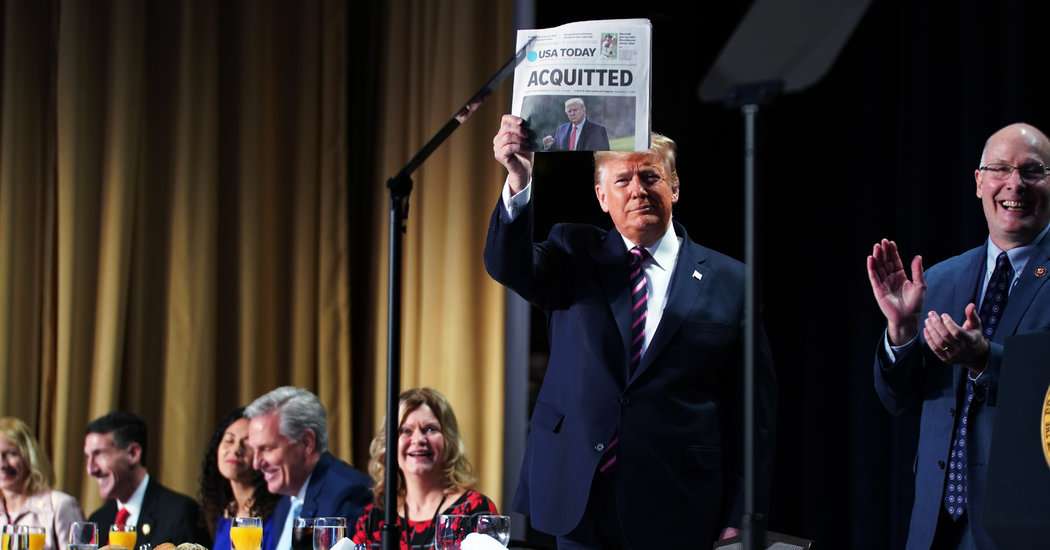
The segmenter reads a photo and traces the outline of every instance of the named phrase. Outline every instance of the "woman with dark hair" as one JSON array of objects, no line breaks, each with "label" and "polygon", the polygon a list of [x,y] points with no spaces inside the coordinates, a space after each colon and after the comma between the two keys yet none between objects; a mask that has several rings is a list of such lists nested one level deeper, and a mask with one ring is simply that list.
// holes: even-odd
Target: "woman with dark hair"
[{"label": "woman with dark hair", "polygon": [[203,460],[199,494],[202,506],[203,516],[208,523],[209,531],[214,534],[214,549],[230,549],[230,530],[232,517],[259,517],[264,519],[262,548],[267,548],[273,535],[272,515],[280,496],[269,493],[262,474],[252,468],[253,452],[247,443],[249,421],[244,415],[244,407],[233,411],[222,420],[215,431]]},{"label": "woman with dark hair", "polygon": [[[458,432],[458,424],[448,400],[441,393],[429,388],[418,388],[405,391],[399,397],[399,439],[396,451],[399,470],[397,491],[399,544],[401,550],[434,547],[434,523],[438,514],[458,514],[463,515],[498,514],[497,507],[490,499],[474,489],[477,481],[467,455],[466,447]],[[385,421],[372,442],[369,473],[374,483],[375,502],[366,508],[356,524],[352,538],[355,544],[379,544],[384,515],[386,432]]]}]

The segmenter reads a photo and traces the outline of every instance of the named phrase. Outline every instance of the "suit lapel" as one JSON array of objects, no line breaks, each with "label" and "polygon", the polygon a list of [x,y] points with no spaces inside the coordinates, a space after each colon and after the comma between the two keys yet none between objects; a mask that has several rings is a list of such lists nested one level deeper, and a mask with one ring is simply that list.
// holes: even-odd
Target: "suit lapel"
[{"label": "suit lapel", "polygon": [[630,352],[629,348],[630,336],[630,312],[631,308],[630,295],[628,253],[623,238],[614,228],[607,233],[602,247],[595,254],[595,264],[610,307],[610,314],[614,319],[619,331],[623,345],[622,373],[626,374],[627,362]]},{"label": "suit lapel", "polygon": [[[676,235],[680,236],[682,240],[668,290],[665,304],[658,327],[632,379],[636,379],[649,368],[678,331],[700,297],[705,286],[704,279],[708,272],[704,265],[705,259],[701,249],[693,245],[682,226],[673,222]],[[693,276],[695,271],[699,277]]]},{"label": "suit lapel", "polygon": [[274,533],[266,550],[274,550],[283,533],[284,526],[290,509],[291,498],[287,496],[282,496],[275,508],[273,516],[274,519],[272,524]]},{"label": "suit lapel", "polygon": [[[1023,271],[1009,295],[1007,306],[992,341],[1001,342],[1007,337],[1016,333],[1021,320],[1031,306],[1036,295],[1048,278],[1045,269],[1050,260],[1050,238],[1044,238],[1027,262]],[[1036,272],[1040,267],[1044,268],[1042,276],[1037,276]]]},{"label": "suit lapel", "polygon": [[310,476],[309,482],[304,499],[300,517],[316,517],[319,497],[322,489],[322,483],[329,464],[329,454],[326,452],[321,455]]},{"label": "suit lapel", "polygon": [[968,257],[964,256],[962,260],[965,264],[959,272],[960,276],[954,290],[951,300],[953,311],[937,313],[948,313],[960,324],[965,322],[965,308],[970,303],[976,303],[978,299],[978,293],[986,270],[987,246],[973,249],[973,254]]},{"label": "suit lapel", "polygon": [[558,133],[556,137],[556,142],[560,150],[569,150],[569,137],[571,133],[571,123],[567,123],[559,126]]},{"label": "suit lapel", "polygon": [[588,137],[590,133],[593,125],[588,122],[585,122],[580,130],[580,134],[577,139],[577,145],[576,149],[579,150],[582,148],[589,151],[588,144]]},{"label": "suit lapel", "polygon": [[156,527],[157,507],[156,485],[151,477],[147,484],[143,498],[141,511],[137,523],[137,531],[142,534],[146,541],[152,541],[152,534]]}]

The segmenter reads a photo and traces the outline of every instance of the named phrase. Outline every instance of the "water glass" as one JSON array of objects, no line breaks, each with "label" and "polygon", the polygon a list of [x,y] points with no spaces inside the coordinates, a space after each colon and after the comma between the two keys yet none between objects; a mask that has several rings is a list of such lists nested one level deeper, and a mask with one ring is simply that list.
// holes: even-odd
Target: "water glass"
[{"label": "water glass", "polygon": [[20,532],[19,527],[14,525],[6,524],[2,526],[2,539],[0,539],[0,550],[28,550],[28,535]]},{"label": "water glass", "polygon": [[472,531],[472,524],[469,516],[463,515],[441,514],[437,516],[435,524],[435,548],[438,550],[460,550],[460,545],[468,533]]},{"label": "water glass", "polygon": [[495,539],[504,547],[508,546],[510,539],[510,517],[503,515],[480,515],[476,517],[475,528],[475,532],[486,535]]},{"label": "water glass", "polygon": [[314,519],[313,532],[313,550],[329,550],[341,539],[347,537],[347,519],[344,517],[320,517]]},{"label": "water glass", "polygon": [[97,550],[98,546],[98,528],[96,523],[92,522],[74,522],[70,528],[68,538],[69,550]]}]

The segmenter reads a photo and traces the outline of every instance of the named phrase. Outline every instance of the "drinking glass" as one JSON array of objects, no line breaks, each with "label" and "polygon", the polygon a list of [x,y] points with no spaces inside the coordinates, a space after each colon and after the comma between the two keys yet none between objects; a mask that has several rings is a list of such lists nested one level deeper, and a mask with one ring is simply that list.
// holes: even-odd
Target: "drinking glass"
[{"label": "drinking glass", "polygon": [[460,550],[460,545],[465,537],[471,530],[472,525],[469,516],[463,515],[441,514],[437,516],[435,524],[435,548],[438,550]]},{"label": "drinking glass", "polygon": [[338,541],[347,536],[347,519],[344,517],[321,517],[314,518],[313,531],[313,550],[330,550]]},{"label": "drinking glass", "polygon": [[121,546],[129,550],[136,550],[137,529],[135,525],[121,524],[111,524],[110,529],[108,543],[111,545]]},{"label": "drinking glass", "polygon": [[20,535],[25,535],[24,543],[29,550],[42,550],[46,541],[45,528],[38,526],[18,526],[18,531]]},{"label": "drinking glass", "polygon": [[489,536],[495,539],[504,547],[508,546],[510,538],[510,517],[503,515],[480,515],[476,517],[475,528],[475,532]]},{"label": "drinking glass", "polygon": [[313,550],[313,538],[314,518],[310,517],[299,517],[294,519],[291,545],[293,550]]},{"label": "drinking glass", "polygon": [[239,517],[233,518],[230,531],[231,550],[260,550],[263,535],[262,522],[262,518],[256,517]]},{"label": "drinking glass", "polygon": [[68,538],[69,550],[97,550],[98,546],[98,528],[96,523],[92,522],[74,522],[70,528]]},{"label": "drinking glass", "polygon": [[0,550],[27,550],[28,544],[28,540],[20,534],[18,526],[6,524],[2,528],[2,538],[0,538]]}]

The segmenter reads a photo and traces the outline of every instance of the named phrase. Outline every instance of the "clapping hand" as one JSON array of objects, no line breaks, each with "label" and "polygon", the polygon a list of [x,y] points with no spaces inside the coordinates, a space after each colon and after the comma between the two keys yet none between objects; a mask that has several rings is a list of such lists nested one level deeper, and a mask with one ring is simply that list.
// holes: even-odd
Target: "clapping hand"
[{"label": "clapping hand", "polygon": [[925,296],[926,284],[923,272],[921,256],[915,256],[911,263],[911,280],[907,276],[895,242],[885,239],[874,245],[872,254],[867,258],[867,271],[874,295],[881,310],[887,321],[887,333],[892,345],[902,345],[912,340],[918,334],[918,318]]}]

